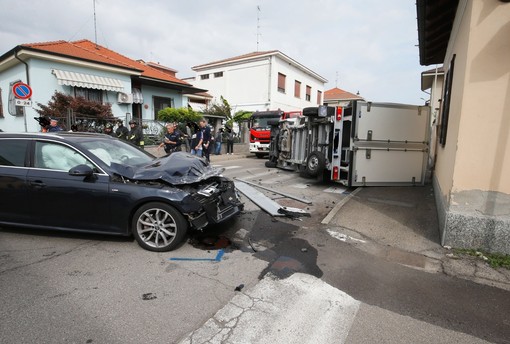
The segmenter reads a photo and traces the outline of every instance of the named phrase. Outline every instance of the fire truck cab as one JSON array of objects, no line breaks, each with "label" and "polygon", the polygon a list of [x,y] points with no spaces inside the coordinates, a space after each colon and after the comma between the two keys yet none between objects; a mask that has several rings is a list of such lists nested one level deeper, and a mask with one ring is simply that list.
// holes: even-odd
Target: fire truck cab
[{"label": "fire truck cab", "polygon": [[269,155],[270,135],[271,127],[269,123],[272,121],[278,121],[284,119],[294,121],[301,116],[301,111],[294,111],[286,112],[279,110],[272,111],[258,111],[253,113],[249,120],[250,136],[250,140],[249,149],[250,153],[254,153],[259,158]]}]

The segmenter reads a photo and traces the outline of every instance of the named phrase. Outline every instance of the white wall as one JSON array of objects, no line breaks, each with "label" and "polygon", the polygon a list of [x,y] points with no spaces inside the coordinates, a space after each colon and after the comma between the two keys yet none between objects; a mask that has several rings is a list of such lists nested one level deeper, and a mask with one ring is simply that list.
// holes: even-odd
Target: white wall
[{"label": "white wall", "polygon": [[[68,71],[102,76],[121,80],[124,87],[124,92],[131,93],[131,80],[129,75],[93,69],[51,61],[35,59],[28,59],[30,85],[33,91],[32,99],[32,107],[25,107],[26,114],[27,128],[28,132],[40,131],[40,126],[34,117],[40,117],[34,108],[38,108],[37,103],[46,105],[56,91],[62,92],[66,94],[72,94],[72,86],[59,85],[56,77],[51,70],[56,69]],[[23,117],[15,117],[8,114],[8,104],[9,82],[19,79],[26,83],[25,65],[20,63],[14,67],[0,73],[0,86],[2,89],[2,102],[4,109],[4,118],[0,118],[0,126],[4,131],[19,132],[24,132],[25,130]],[[117,91],[103,91],[103,102],[112,104],[112,112],[115,117],[124,117],[126,112],[131,112],[131,105],[121,104],[117,103]]]},{"label": "white wall", "polygon": [[[317,89],[324,93],[324,83],[278,57],[273,56],[260,57],[250,61],[239,63],[232,63],[197,71],[194,81],[189,80],[196,87],[208,90],[209,94],[213,95],[215,102],[219,102],[221,95],[228,101],[234,112],[239,110],[254,111],[273,110],[280,109],[285,111],[300,110],[305,107],[317,106]],[[278,92],[278,73],[286,74],[286,93]],[[294,97],[294,86],[295,80],[301,81],[301,91],[300,98]],[[305,101],[306,89],[307,84],[312,87],[310,101]],[[223,72],[223,77],[214,77],[215,72]],[[209,74],[209,79],[200,78],[205,74]]]}]

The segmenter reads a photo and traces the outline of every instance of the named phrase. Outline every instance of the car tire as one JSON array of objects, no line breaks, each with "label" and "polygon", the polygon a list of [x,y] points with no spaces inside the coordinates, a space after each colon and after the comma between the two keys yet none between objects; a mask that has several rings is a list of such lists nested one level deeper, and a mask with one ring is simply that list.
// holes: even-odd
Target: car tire
[{"label": "car tire", "polygon": [[173,207],[167,204],[159,202],[151,202],[140,207],[133,216],[132,223],[132,234],[140,246],[145,249],[150,251],[161,252],[170,251],[176,248],[183,240],[188,229],[188,223],[180,212]]},{"label": "car tire", "polygon": [[325,165],[325,158],[323,154],[319,151],[313,151],[308,157],[305,169],[306,173],[312,177],[316,177],[323,172]]}]

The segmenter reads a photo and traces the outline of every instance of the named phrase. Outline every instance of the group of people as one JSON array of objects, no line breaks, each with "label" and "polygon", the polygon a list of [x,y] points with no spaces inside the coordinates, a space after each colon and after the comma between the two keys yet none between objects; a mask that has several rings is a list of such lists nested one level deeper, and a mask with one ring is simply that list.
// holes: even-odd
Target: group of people
[{"label": "group of people", "polygon": [[[179,130],[177,123],[168,123],[166,126],[166,132],[161,143],[159,144],[158,149],[164,148],[165,153],[168,155],[176,151],[182,151],[181,147],[183,143],[186,145],[186,150],[192,154],[201,157],[205,157],[207,161],[210,161],[210,154],[220,155],[224,136],[226,137],[227,147],[226,154],[233,154],[233,145],[235,134],[230,128],[226,127],[226,133],[221,127],[213,137],[211,128],[205,119],[201,119],[198,124],[190,122],[186,124],[186,133],[184,134]],[[137,121],[133,120],[129,121],[129,128],[124,127],[122,119],[116,121],[117,127],[114,131],[114,126],[111,122],[105,125],[103,133],[120,139],[128,141],[142,148],[144,147],[144,143],[143,132]],[[43,131],[48,132],[62,131],[64,129],[58,125],[58,119],[51,118],[48,125],[43,127]]]},{"label": "group of people", "polygon": [[[198,125],[194,123],[187,123],[186,128],[186,134],[181,133],[178,127],[177,123],[170,123],[166,125],[167,132],[165,134],[162,141],[158,147],[158,150],[164,148],[166,154],[168,155],[176,151],[181,151],[181,146],[184,142],[186,146],[186,150],[192,154],[200,157],[204,156],[207,161],[210,161],[210,154],[212,153],[217,155],[221,154],[221,149],[224,131],[221,127],[215,135],[213,137],[211,128],[205,119],[201,119],[198,123]],[[231,129],[227,129],[227,154],[233,154],[233,148],[234,134]]]},{"label": "group of people", "polygon": [[109,123],[106,124],[104,130],[104,134],[124,140],[128,141],[142,148],[144,147],[143,131],[142,129],[135,120],[129,121],[129,129],[123,125],[123,121],[119,118],[117,121],[117,127],[115,131],[113,131],[113,124]]}]

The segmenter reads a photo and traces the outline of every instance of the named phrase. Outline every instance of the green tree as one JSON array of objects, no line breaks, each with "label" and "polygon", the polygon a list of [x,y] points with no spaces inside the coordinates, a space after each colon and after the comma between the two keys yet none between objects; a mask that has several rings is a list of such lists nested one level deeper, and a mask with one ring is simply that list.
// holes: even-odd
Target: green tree
[{"label": "green tree", "polygon": [[240,110],[236,112],[232,118],[227,121],[227,125],[231,126],[233,122],[237,122],[239,124],[242,122],[246,121],[252,116],[252,112],[243,110]]},{"label": "green tree", "polygon": [[232,110],[227,100],[221,96],[219,103],[214,103],[204,111],[204,115],[220,116],[225,118],[227,122],[226,125],[231,127],[234,122],[238,123],[246,120],[250,117],[252,113],[247,111],[241,110],[235,112],[235,114],[232,114]]},{"label": "green tree", "polygon": [[180,124],[190,122],[196,122],[203,117],[202,115],[192,110],[193,109],[183,107],[179,108],[172,108],[166,107],[168,108],[163,109],[158,112],[158,120],[166,122],[176,122]]}]

